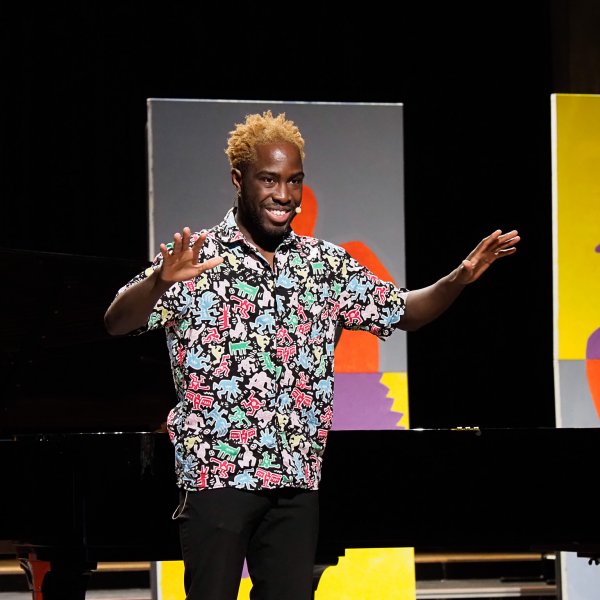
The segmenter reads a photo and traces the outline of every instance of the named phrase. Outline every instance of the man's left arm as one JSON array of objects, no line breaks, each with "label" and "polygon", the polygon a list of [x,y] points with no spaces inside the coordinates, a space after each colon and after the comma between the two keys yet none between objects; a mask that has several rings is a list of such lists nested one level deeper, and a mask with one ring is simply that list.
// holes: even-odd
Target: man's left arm
[{"label": "man's left arm", "polygon": [[516,245],[521,239],[517,231],[513,230],[503,234],[501,230],[497,230],[488,236],[482,239],[472,252],[466,257],[456,269],[430,286],[409,291],[403,316],[398,324],[399,328],[408,331],[414,331],[434,320],[446,311],[461,293],[465,286],[477,280],[497,259],[512,255],[516,252]]}]

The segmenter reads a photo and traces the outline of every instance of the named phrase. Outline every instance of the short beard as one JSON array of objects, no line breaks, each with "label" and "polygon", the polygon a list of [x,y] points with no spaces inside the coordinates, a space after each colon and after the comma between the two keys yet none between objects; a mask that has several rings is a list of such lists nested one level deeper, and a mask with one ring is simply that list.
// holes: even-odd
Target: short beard
[{"label": "short beard", "polygon": [[238,208],[236,212],[236,219],[246,230],[252,234],[252,240],[262,249],[269,252],[274,252],[291,228],[289,223],[284,231],[270,231],[266,229],[259,214],[255,212],[251,212],[250,214],[244,213],[244,219]]}]

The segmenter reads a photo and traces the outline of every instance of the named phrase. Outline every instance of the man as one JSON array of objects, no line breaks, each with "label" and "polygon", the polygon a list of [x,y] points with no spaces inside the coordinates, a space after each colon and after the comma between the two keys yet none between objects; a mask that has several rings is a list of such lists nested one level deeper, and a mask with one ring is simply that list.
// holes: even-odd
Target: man
[{"label": "man", "polygon": [[106,329],[113,335],[141,332],[159,327],[165,328],[178,401],[166,421],[175,450],[177,480],[182,499],[174,517],[179,521],[187,599],[236,599],[245,558],[252,582],[252,600],[306,600],[312,597],[313,564],[318,532],[318,492],[322,460],[332,419],[334,345],[338,327],[365,330],[383,339],[397,329],[415,330],[444,313],[466,285],[478,279],[496,259],[513,254],[520,239],[515,230],[504,234],[498,229],[482,240],[456,269],[430,286],[410,291],[379,279],[339,246],[312,237],[298,236],[290,229],[294,216],[301,211],[303,179],[304,140],[294,122],[268,111],[248,116],[230,132],[226,151],[238,200],[219,225],[193,234],[187,226],[168,245],[163,243],[153,265],[121,288],[105,315]]}]

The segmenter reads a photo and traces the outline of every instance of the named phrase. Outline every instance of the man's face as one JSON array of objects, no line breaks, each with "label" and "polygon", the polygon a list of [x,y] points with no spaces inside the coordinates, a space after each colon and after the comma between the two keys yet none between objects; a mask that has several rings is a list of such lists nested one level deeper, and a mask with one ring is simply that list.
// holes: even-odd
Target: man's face
[{"label": "man's face", "polygon": [[299,151],[291,142],[277,142],[258,146],[256,162],[247,166],[243,173],[234,170],[233,177],[241,193],[238,203],[238,209],[236,217],[240,229],[261,248],[271,250],[289,229],[292,220],[296,214],[295,209],[300,205],[302,194],[303,166]]}]

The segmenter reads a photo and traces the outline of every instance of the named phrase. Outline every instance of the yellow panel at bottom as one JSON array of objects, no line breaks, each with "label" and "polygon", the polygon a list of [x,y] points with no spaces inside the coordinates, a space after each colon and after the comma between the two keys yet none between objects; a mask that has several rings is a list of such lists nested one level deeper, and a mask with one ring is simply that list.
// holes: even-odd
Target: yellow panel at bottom
[{"label": "yellow panel at bottom", "polygon": [[349,549],[336,566],[327,568],[322,576],[315,596],[315,600],[414,600],[416,596],[416,589],[414,559],[414,548],[387,548],[385,549]]},{"label": "yellow panel at bottom", "polygon": [[[314,600],[414,600],[416,596],[416,589],[414,559],[414,550],[410,548],[396,548],[374,549],[349,549],[336,566],[329,567],[323,572]],[[157,564],[156,575],[157,587],[156,594],[157,600],[184,600],[185,596],[183,589],[183,566],[181,561],[164,561]],[[241,580],[238,600],[248,600],[251,583],[248,577]]]},{"label": "yellow panel at bottom", "polygon": [[183,583],[183,561],[163,561],[154,563],[153,567],[155,576],[153,581],[156,581],[156,590],[152,590],[157,600],[185,600],[185,593]]}]

